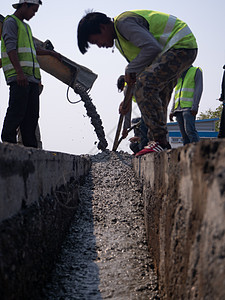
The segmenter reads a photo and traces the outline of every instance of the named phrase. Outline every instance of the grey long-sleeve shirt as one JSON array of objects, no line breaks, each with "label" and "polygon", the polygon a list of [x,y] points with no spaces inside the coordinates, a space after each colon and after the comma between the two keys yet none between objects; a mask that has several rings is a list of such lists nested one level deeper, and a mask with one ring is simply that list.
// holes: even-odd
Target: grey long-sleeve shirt
[{"label": "grey long-sleeve shirt", "polygon": [[174,109],[175,105],[175,96],[173,99],[173,104],[171,109],[171,113],[179,112],[190,109],[196,111],[198,111],[200,101],[203,89],[203,75],[201,69],[198,68],[195,74],[195,86],[193,98],[193,103],[191,108],[181,108],[179,104],[175,111]]},{"label": "grey long-sleeve shirt", "polygon": [[136,58],[131,61],[128,65],[126,69],[126,73],[140,73],[146,67],[150,65],[156,57],[162,50],[162,47],[154,37],[149,31],[149,25],[147,21],[141,16],[135,14],[131,17],[125,17],[117,21],[117,28],[120,33],[124,38],[128,40],[137,47],[141,49],[140,53],[138,54]]}]

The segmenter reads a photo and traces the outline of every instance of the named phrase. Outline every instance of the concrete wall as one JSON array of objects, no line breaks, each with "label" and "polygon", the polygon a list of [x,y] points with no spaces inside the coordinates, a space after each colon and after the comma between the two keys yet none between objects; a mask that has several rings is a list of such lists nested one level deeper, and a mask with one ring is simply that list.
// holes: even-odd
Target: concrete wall
[{"label": "concrete wall", "polygon": [[225,299],[225,140],[216,140],[214,141],[205,141],[157,154],[149,154],[134,160],[134,166],[136,174],[142,181],[144,185],[145,219],[150,250],[154,257],[155,265],[159,275],[159,286],[161,294],[160,299]]},{"label": "concrete wall", "polygon": [[0,295],[2,300],[25,299],[37,299],[36,290],[40,288],[43,282],[46,281],[60,246],[75,212],[79,199],[79,183],[88,172],[91,166],[91,162],[89,156],[76,156],[67,154],[50,152],[14,145],[0,143]]}]

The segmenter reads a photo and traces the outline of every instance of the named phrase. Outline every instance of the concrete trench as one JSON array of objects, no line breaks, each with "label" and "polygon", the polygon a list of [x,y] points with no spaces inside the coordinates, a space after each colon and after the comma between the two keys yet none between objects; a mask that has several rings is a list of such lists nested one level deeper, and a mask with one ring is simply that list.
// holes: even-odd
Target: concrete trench
[{"label": "concrete trench", "polygon": [[[0,142],[0,299],[4,300],[107,299],[194,299],[219,300],[225,299],[225,175],[225,139],[211,141],[203,141],[165,152],[134,158],[127,153],[106,151],[95,156],[77,156],[31,149]],[[43,282],[48,283],[43,288]]]},{"label": "concrete trench", "polygon": [[79,205],[68,235],[65,240],[53,271],[50,275],[47,284],[37,297],[39,299],[61,299],[65,300],[80,299],[88,299],[92,300],[105,299],[123,300],[130,299],[159,299],[156,276],[152,259],[149,254],[145,233],[142,192],[141,187],[135,178],[132,166],[132,156],[123,152],[113,152],[107,151],[92,157],[92,167],[84,183],[80,188]]}]

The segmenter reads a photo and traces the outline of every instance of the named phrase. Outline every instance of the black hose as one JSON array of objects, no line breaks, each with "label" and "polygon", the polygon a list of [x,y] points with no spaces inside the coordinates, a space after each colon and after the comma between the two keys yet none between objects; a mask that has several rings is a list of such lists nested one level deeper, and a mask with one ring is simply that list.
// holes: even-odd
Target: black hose
[{"label": "black hose", "polygon": [[67,94],[66,94],[68,102],[72,104],[76,104],[82,101],[82,99],[78,100],[79,101],[74,101],[74,102],[69,99],[69,92],[70,86],[68,86],[67,90]]}]

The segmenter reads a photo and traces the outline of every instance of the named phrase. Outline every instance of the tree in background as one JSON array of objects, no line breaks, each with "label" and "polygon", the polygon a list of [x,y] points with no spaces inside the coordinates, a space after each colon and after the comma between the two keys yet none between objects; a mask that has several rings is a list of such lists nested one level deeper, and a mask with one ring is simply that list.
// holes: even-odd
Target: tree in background
[{"label": "tree in background", "polygon": [[219,118],[218,122],[217,120],[216,122],[215,129],[218,133],[219,130],[221,114],[222,114],[223,104],[220,104],[216,109],[214,112],[212,109],[209,109],[204,112],[201,112],[198,117],[197,119],[199,120],[208,119]]}]

